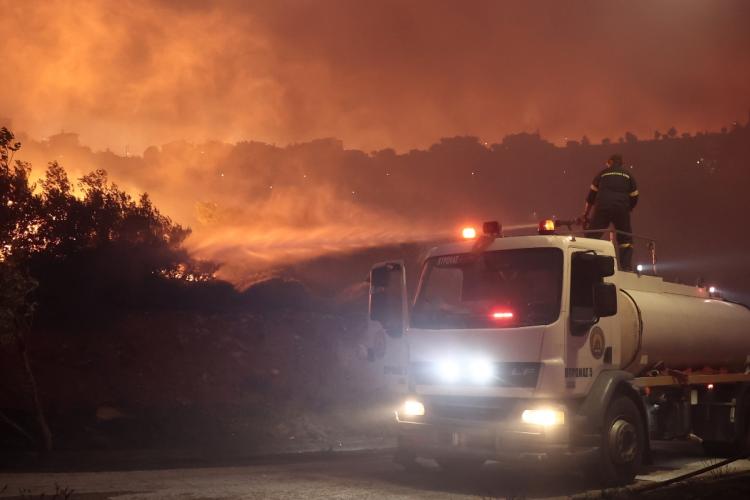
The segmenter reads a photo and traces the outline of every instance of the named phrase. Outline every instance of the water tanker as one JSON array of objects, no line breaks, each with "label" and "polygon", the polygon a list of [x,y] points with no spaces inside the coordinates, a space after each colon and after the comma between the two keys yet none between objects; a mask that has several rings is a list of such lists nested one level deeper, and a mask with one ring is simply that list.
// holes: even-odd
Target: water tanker
[{"label": "water tanker", "polygon": [[709,453],[750,452],[750,309],[724,300],[707,289],[666,282],[662,278],[618,270],[613,243],[570,234],[556,234],[554,222],[540,224],[540,235],[503,237],[497,223],[486,223],[484,236],[467,230],[468,239],[434,247],[425,258],[415,294],[407,295],[405,264],[400,261],[379,263],[370,272],[370,320],[381,325],[389,346],[402,345],[402,355],[385,363],[384,370],[404,399],[396,414],[399,432],[398,462],[409,463],[419,456],[435,458],[445,469],[460,472],[489,460],[576,460],[591,467],[607,485],[631,482],[642,464],[649,459],[651,439],[689,439],[701,441]]},{"label": "water tanker", "polygon": [[659,277],[626,275],[619,279],[620,295],[618,302],[618,314],[621,326],[621,342],[623,353],[621,368],[638,376],[653,366],[678,370],[699,370],[710,369],[740,372],[750,363],[750,310],[746,306],[714,298],[704,289],[666,283]]}]

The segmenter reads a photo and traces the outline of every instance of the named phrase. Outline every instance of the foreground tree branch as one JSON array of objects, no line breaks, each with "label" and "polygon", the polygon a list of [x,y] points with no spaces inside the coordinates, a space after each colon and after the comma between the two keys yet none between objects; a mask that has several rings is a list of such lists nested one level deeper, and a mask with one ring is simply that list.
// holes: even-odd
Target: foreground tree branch
[{"label": "foreground tree branch", "polygon": [[[19,269],[12,261],[5,261],[0,266],[0,334],[11,337],[15,341],[30,389],[34,412],[42,439],[44,449],[49,452],[52,448],[52,434],[46,419],[37,383],[28,353],[26,338],[31,329],[31,323],[35,309],[35,304],[30,294],[37,288],[37,282]],[[23,430],[9,419],[4,420],[17,430],[28,436]]]},{"label": "foreground tree branch", "polygon": [[11,419],[0,410],[0,421],[6,424],[33,443],[36,441],[32,435],[28,433],[25,429]]},{"label": "foreground tree branch", "polygon": [[14,335],[15,337],[23,364],[25,373],[30,386],[30,390],[33,401],[35,416],[43,442],[45,451],[51,451],[53,446],[52,435],[51,431],[47,422],[43,407],[39,393],[38,387],[28,354],[27,346],[25,340],[25,334],[27,330],[22,333]]}]

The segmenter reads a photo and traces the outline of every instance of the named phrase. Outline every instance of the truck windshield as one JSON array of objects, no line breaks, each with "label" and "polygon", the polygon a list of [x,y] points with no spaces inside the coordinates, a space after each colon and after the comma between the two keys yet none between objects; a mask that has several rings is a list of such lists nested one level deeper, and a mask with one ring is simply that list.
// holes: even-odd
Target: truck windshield
[{"label": "truck windshield", "polygon": [[523,249],[493,251],[476,254],[461,254],[434,257],[427,260],[423,271],[421,284],[412,315],[412,326],[417,328],[440,329],[463,328],[499,328],[550,324],[558,319],[560,311],[562,287],[563,252],[556,248],[529,248]]}]

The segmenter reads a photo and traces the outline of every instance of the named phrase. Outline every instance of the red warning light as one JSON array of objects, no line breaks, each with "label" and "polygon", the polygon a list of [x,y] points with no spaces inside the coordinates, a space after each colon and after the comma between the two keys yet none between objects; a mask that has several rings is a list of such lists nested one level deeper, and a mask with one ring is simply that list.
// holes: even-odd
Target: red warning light
[{"label": "red warning light", "polygon": [[471,239],[476,238],[477,234],[476,229],[472,227],[466,227],[462,229],[462,235],[464,239]]},{"label": "red warning light", "polygon": [[514,316],[512,312],[508,311],[494,311],[496,312],[492,312],[491,317],[494,319],[512,319]]}]

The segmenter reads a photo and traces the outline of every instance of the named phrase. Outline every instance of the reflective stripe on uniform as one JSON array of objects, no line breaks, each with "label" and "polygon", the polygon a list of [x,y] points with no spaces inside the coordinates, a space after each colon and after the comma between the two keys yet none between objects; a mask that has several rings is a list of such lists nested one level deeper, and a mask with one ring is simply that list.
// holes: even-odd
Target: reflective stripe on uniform
[{"label": "reflective stripe on uniform", "polygon": [[626,174],[628,173],[620,172],[608,172],[601,174],[601,177],[609,176],[614,175],[622,176],[626,178],[630,179],[630,175]]},{"label": "reflective stripe on uniform", "polygon": [[630,197],[634,197],[639,195],[639,194],[638,190],[636,190],[630,193],[629,194]]},{"label": "reflective stripe on uniform", "polygon": [[623,243],[618,245],[621,248],[625,248],[632,247],[632,243]]},{"label": "reflective stripe on uniform", "polygon": [[591,190],[597,192],[598,192],[599,189],[594,184],[593,183],[590,187]]}]

